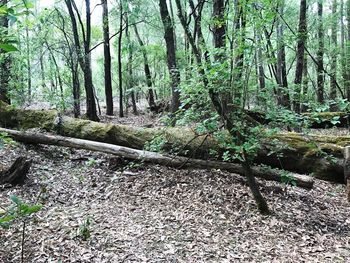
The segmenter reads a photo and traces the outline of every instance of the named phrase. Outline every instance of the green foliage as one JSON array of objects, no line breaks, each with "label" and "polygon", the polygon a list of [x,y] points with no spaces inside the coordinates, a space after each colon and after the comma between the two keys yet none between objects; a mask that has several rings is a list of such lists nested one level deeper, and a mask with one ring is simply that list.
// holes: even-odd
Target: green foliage
[{"label": "green foliage", "polygon": [[9,227],[14,221],[18,220],[23,221],[30,217],[31,215],[36,213],[40,211],[42,207],[42,205],[34,204],[36,205],[31,205],[24,202],[16,196],[12,195],[10,198],[13,203],[0,218],[0,227],[5,228],[9,228]]},{"label": "green foliage", "polygon": [[94,158],[90,158],[86,161],[86,165],[90,167],[92,167],[96,165],[97,163],[97,162]]},{"label": "green foliage", "polygon": [[286,185],[298,186],[297,185],[297,183],[295,179],[290,172],[284,171],[282,171],[281,178],[281,182]]},{"label": "green foliage", "polygon": [[89,217],[87,217],[79,227],[78,234],[79,237],[86,241],[91,237],[91,218]]},{"label": "green foliage", "polygon": [[10,146],[14,146],[17,145],[15,141],[9,136],[8,135],[7,133],[1,132],[0,133],[0,150],[6,146],[6,145]]},{"label": "green foliage", "polygon": [[164,135],[159,135],[155,137],[149,142],[146,142],[144,148],[145,150],[150,151],[157,152],[161,152],[163,151],[165,146],[167,143],[167,141]]}]

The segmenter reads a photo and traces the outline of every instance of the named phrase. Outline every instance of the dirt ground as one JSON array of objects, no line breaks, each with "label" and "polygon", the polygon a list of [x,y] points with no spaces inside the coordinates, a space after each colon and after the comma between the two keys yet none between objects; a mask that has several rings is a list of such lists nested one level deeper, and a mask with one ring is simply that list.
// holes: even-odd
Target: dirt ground
[{"label": "dirt ground", "polygon": [[[30,203],[35,201],[41,191],[40,201],[44,208],[32,218],[28,220],[25,238],[25,262],[293,262],[350,262],[350,210],[345,198],[345,187],[316,180],[314,189],[310,191],[289,187],[285,190],[283,185],[273,182],[260,181],[262,191],[273,211],[272,216],[262,216],[258,214],[255,204],[242,177],[237,175],[216,171],[197,170],[193,171],[171,169],[159,166],[125,162],[108,155],[49,146],[29,146],[19,145],[14,148],[0,150],[0,159],[2,163],[9,164],[19,155],[25,155],[34,161],[26,186],[10,188],[0,188],[0,207],[4,209],[10,204],[10,195],[16,195]],[[8,230],[0,229],[0,263],[20,262],[22,225],[18,221]],[[85,241],[80,230],[88,218],[91,224],[85,228],[90,235]]]}]

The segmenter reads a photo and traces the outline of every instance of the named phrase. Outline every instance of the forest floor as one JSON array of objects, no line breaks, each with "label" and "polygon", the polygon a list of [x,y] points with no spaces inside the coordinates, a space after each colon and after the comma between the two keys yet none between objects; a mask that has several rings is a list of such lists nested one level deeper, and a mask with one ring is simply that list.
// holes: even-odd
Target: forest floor
[{"label": "forest floor", "polygon": [[[25,155],[34,161],[26,184],[22,187],[0,188],[0,207],[4,208],[11,204],[9,196],[16,195],[29,203],[34,202],[42,191],[39,201],[43,204],[43,209],[28,221],[25,236],[25,262],[210,262],[350,262],[350,205],[346,202],[344,186],[315,180],[315,187],[310,191],[292,187],[285,189],[283,185],[273,182],[259,181],[263,193],[273,212],[271,216],[261,216],[242,177],[220,171],[197,170],[193,171],[179,170],[159,166],[124,162],[109,155],[50,146],[27,146],[20,144],[15,147],[0,150],[0,159],[2,163],[9,164],[19,155]],[[20,262],[22,226],[18,221],[8,230],[0,229],[0,261],[5,263]],[[89,217],[91,224],[85,230],[92,235],[85,240],[79,230]]]}]

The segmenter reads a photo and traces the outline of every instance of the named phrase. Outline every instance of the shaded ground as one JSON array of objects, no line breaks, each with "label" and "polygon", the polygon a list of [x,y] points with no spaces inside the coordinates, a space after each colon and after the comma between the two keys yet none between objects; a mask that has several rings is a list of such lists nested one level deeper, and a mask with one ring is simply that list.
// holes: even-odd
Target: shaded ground
[{"label": "shaded ground", "polygon": [[[0,188],[0,207],[6,207],[9,203],[9,196],[15,194],[27,201],[34,202],[42,188],[46,190],[39,200],[45,207],[27,225],[25,253],[28,262],[350,262],[350,212],[349,205],[345,200],[345,187],[316,180],[315,187],[312,191],[289,187],[285,192],[278,183],[259,181],[267,186],[262,188],[274,215],[266,217],[258,214],[249,192],[242,177],[218,171],[180,171],[154,165],[143,165],[123,162],[108,155],[83,151],[74,151],[57,147],[19,145],[14,149],[0,150],[0,159],[2,163],[11,163],[19,153],[25,153],[34,161],[27,185],[23,187],[7,188]],[[0,229],[0,262],[20,262],[21,225],[16,223],[8,230]],[[79,229],[87,218],[91,219],[91,236],[86,242],[79,234]]]}]

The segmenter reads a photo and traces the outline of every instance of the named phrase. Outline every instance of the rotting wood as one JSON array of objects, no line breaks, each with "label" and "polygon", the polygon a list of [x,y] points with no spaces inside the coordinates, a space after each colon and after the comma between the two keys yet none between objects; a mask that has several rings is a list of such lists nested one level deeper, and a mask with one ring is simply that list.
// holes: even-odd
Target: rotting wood
[{"label": "rotting wood", "polygon": [[12,165],[6,170],[0,172],[0,185],[5,184],[17,185],[21,185],[24,184],[27,175],[30,169],[31,165],[31,161],[28,160],[24,157],[18,157]]},{"label": "rotting wood", "polygon": [[[199,135],[191,129],[185,127],[165,128],[144,128],[113,124],[105,124],[63,116],[57,122],[57,112],[53,111],[29,110],[17,109],[0,102],[0,127],[15,128],[23,130],[34,128],[56,133],[65,136],[119,145],[136,149],[144,149],[145,145],[156,137],[160,137],[165,142],[161,149],[166,153],[174,149],[180,149],[177,155],[201,159],[208,159],[210,150],[216,150],[220,154],[226,151],[215,139],[212,135]],[[301,174],[312,174],[316,178],[333,182],[344,183],[343,160],[343,147],[350,144],[350,136],[307,135],[298,133],[279,133],[271,136],[262,141],[262,146],[254,162],[258,164],[263,164]]]},{"label": "rotting wood", "polygon": [[[202,160],[176,156],[167,155],[149,151],[139,150],[121,146],[98,142],[60,136],[48,135],[40,133],[24,132],[0,128],[0,132],[5,132],[15,140],[27,143],[54,145],[88,150],[102,152],[114,155],[133,160],[144,161],[144,162],[158,164],[177,168],[200,169],[218,169],[239,174],[244,174],[243,168],[238,164],[215,161]],[[272,180],[282,182],[284,178],[283,177],[285,172],[275,169],[268,169],[264,167],[254,166],[252,168],[255,176],[268,180]],[[297,186],[309,189],[312,188],[314,181],[312,177],[303,175],[290,173],[288,179],[295,182]]]},{"label": "rotting wood", "polygon": [[344,149],[344,181],[346,182],[347,186],[347,199],[350,203],[350,146],[346,146]]}]

